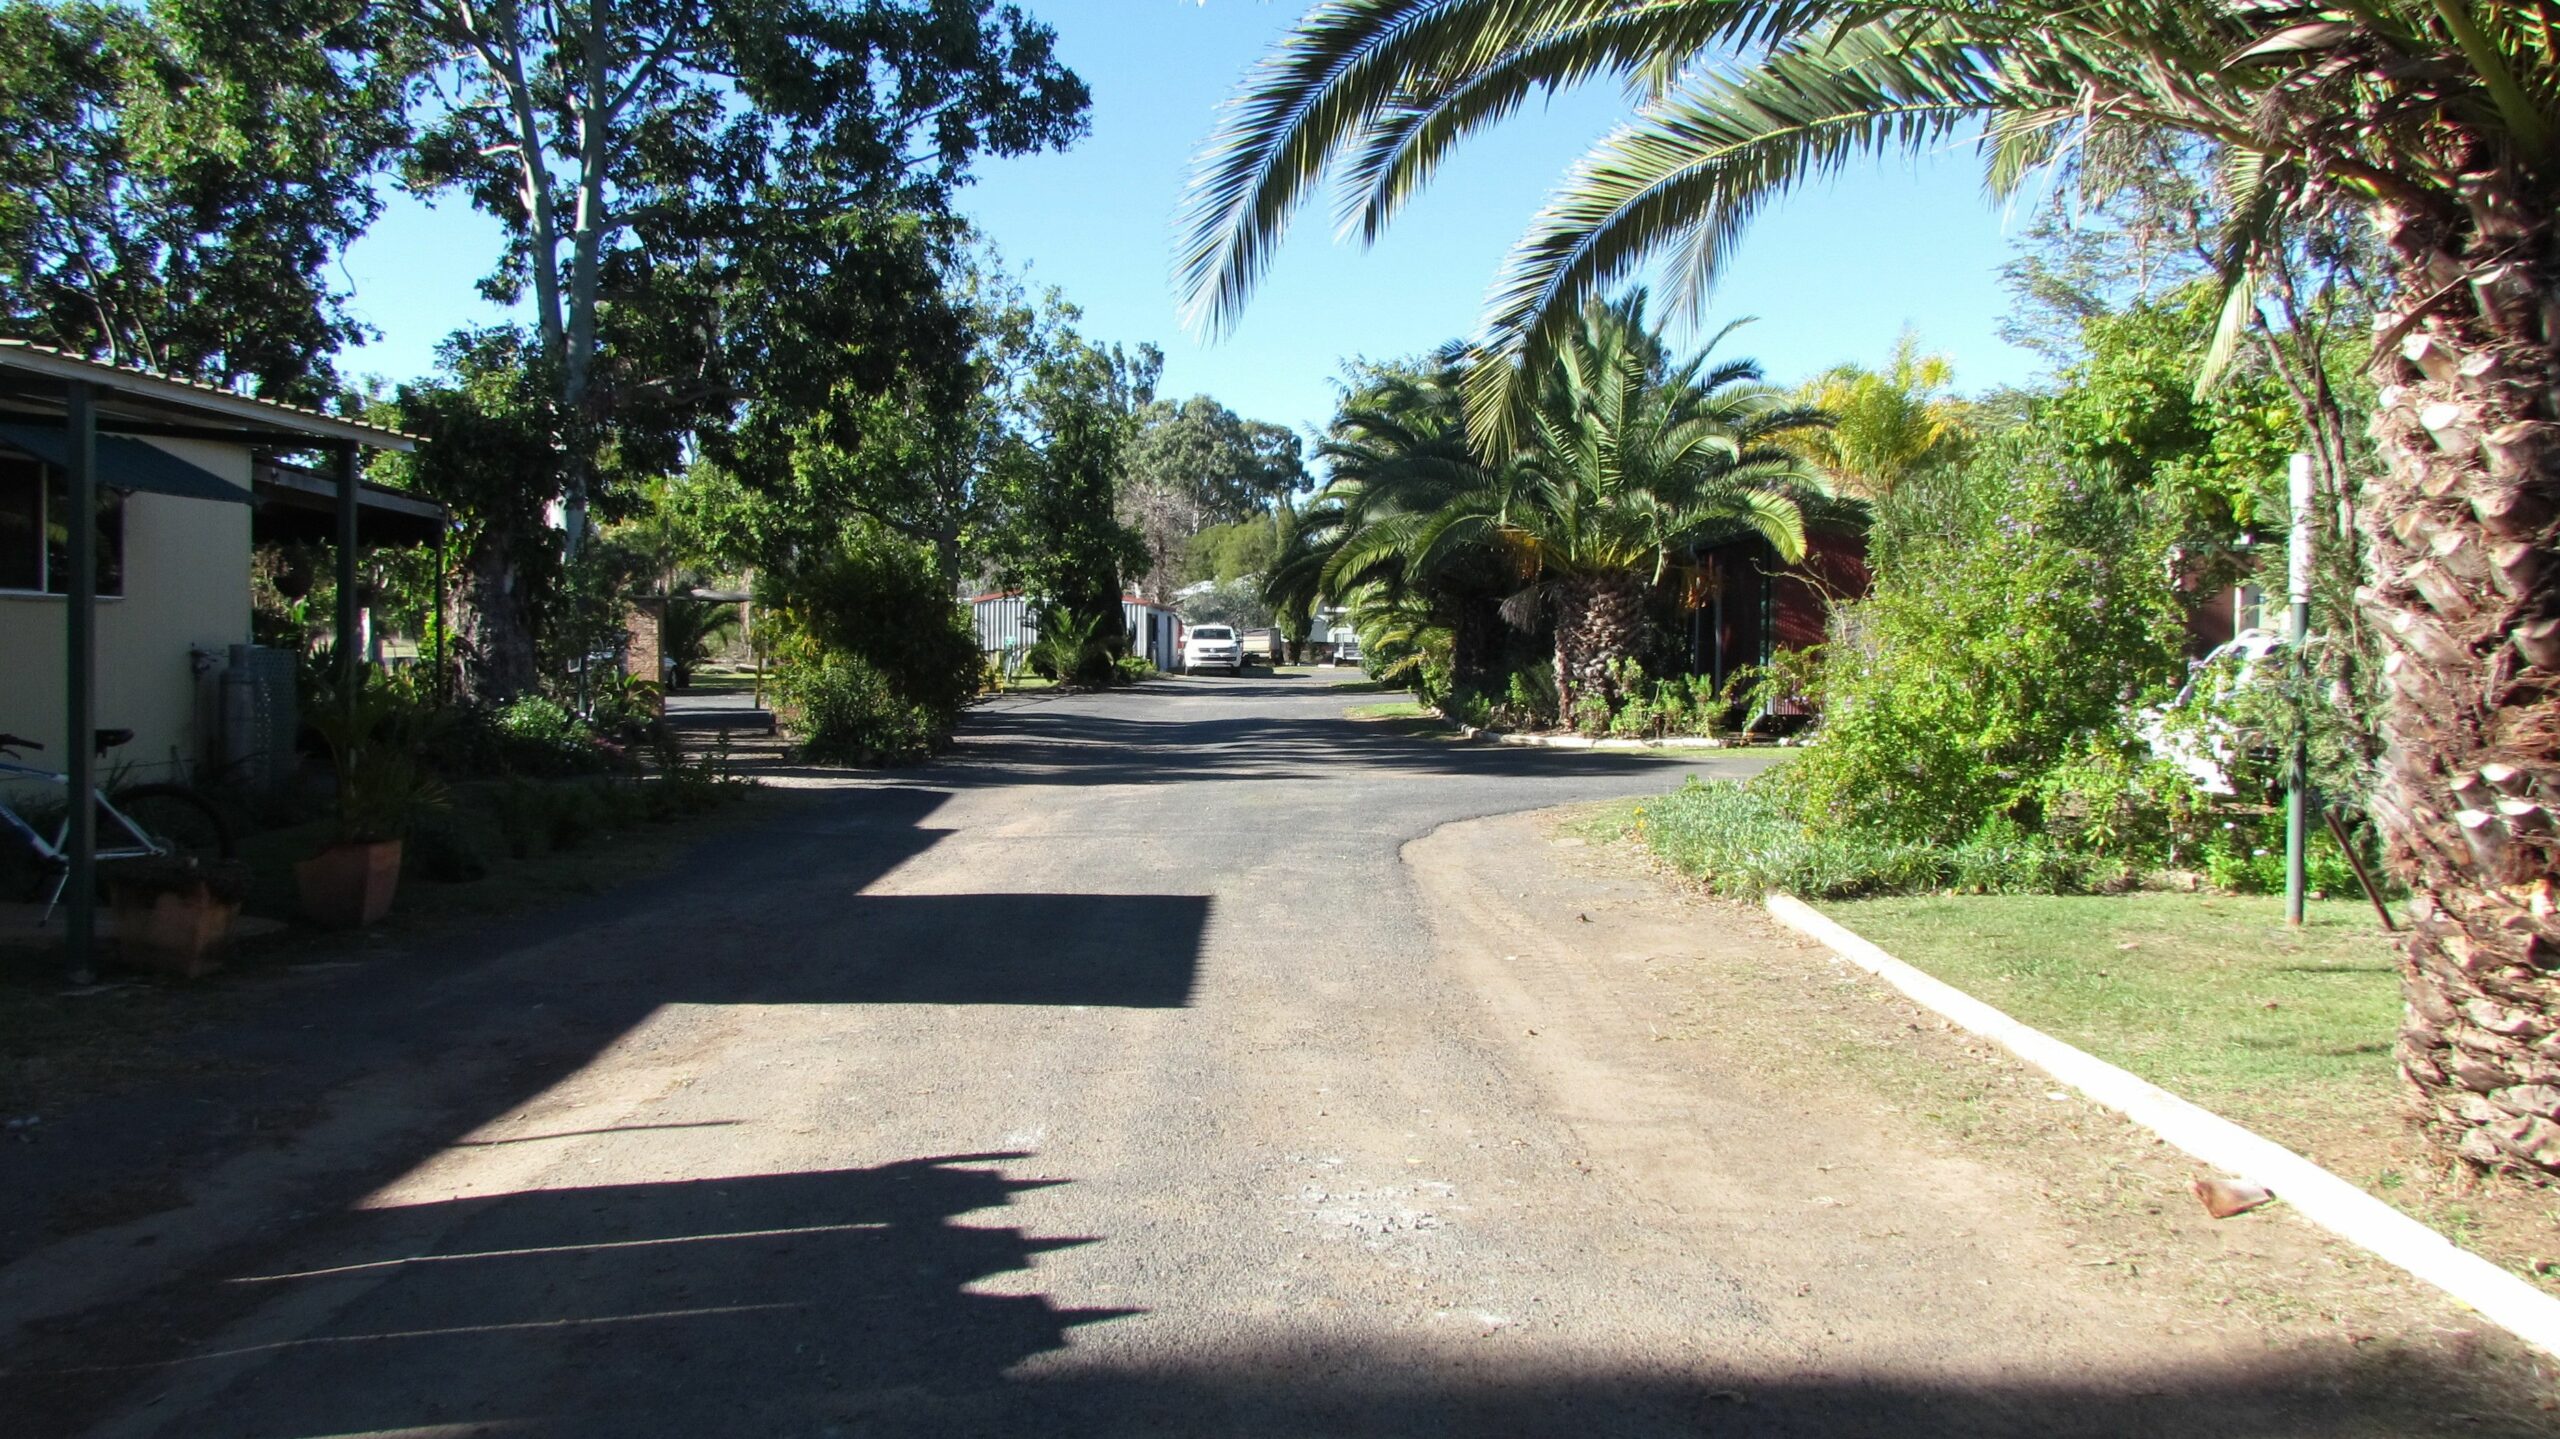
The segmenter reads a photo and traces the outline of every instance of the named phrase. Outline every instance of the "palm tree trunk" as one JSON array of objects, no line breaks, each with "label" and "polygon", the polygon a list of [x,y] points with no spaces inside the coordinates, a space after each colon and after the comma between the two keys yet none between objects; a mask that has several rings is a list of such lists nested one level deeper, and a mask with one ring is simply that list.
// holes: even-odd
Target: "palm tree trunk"
[{"label": "palm tree trunk", "polygon": [[1556,637],[1556,664],[1561,721],[1570,727],[1576,724],[1575,699],[1596,696],[1613,711],[1621,698],[1610,675],[1612,663],[1637,652],[1643,633],[1643,588],[1635,575],[1603,575],[1569,581],[1561,590]]},{"label": "palm tree trunk", "polygon": [[2361,521],[2371,545],[2372,573],[2359,598],[2388,645],[2384,773],[2373,801],[2392,867],[2414,893],[2402,968],[2407,1009],[2398,1055],[2430,1130],[2479,1166],[2560,1175],[2560,868],[2552,808],[2560,805],[2560,564],[2552,563],[2560,493],[2560,275],[2551,222],[2560,194],[2522,194],[2508,175],[2467,178],[2464,214],[2382,214],[2402,302],[2428,307],[2387,327],[2405,337],[2381,359],[2383,388],[2373,427],[2389,468],[2367,486]]},{"label": "palm tree trunk", "polygon": [[1587,678],[1606,697],[1613,711],[1627,696],[1622,693],[1613,672],[1620,661],[1634,657],[1641,649],[1644,636],[1644,586],[1637,576],[1613,574],[1597,582],[1589,622],[1589,652]]},{"label": "palm tree trunk", "polygon": [[1553,669],[1557,699],[1557,725],[1563,728],[1572,728],[1576,688],[1574,677],[1578,637],[1586,622],[1588,595],[1583,582],[1575,581],[1559,586],[1554,639]]},{"label": "palm tree trunk", "polygon": [[1494,673],[1501,622],[1497,599],[1464,593],[1455,602],[1451,625],[1452,645],[1451,663],[1455,683],[1480,690]]}]

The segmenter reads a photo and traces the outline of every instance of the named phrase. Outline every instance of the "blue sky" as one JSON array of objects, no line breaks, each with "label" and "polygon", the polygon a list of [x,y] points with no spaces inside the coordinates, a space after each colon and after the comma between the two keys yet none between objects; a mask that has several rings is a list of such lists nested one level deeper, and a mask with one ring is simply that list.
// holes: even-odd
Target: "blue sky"
[{"label": "blue sky", "polygon": [[[1605,86],[1529,109],[1465,149],[1377,247],[1336,241],[1324,203],[1304,211],[1237,329],[1209,344],[1185,334],[1175,312],[1170,275],[1172,225],[1189,162],[1239,77],[1304,7],[1295,0],[1026,0],[1024,7],[1056,27],[1061,55],[1093,88],[1092,134],[1072,151],[985,164],[960,203],[1027,283],[1056,287],[1084,311],[1083,331],[1097,339],[1162,346],[1168,395],[1211,394],[1243,415],[1304,428],[1325,420],[1342,359],[1408,355],[1472,331],[1486,285],[1556,177],[1623,112],[1623,97]],[[2015,220],[1981,198],[1977,162],[1966,148],[1920,161],[1877,164],[1794,200],[1756,226],[1714,297],[1712,319],[1759,316],[1726,350],[1759,358],[1775,380],[1794,381],[1842,360],[1880,361],[1903,326],[1916,326],[1928,348],[1953,356],[1962,389],[2028,381],[2038,362],[1995,335],[2007,302],[1997,276]],[[434,345],[457,325],[497,316],[470,288],[496,253],[496,229],[457,200],[431,208],[400,198],[346,260],[358,310],[384,337],[351,357],[348,371],[403,379],[432,368]]]}]

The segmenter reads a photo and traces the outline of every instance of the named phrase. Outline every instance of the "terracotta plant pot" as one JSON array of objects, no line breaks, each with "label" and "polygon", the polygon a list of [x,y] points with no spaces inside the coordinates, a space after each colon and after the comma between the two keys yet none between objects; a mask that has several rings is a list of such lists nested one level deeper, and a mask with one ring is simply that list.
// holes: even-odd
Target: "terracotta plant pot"
[{"label": "terracotta plant pot", "polygon": [[303,912],[311,921],[331,928],[353,928],[374,924],[387,915],[398,886],[402,854],[400,840],[335,845],[295,867]]},{"label": "terracotta plant pot", "polygon": [[109,890],[116,935],[125,960],[136,965],[185,978],[197,978],[220,967],[219,953],[241,908],[239,901],[216,896],[211,886],[200,883],[180,890],[135,886],[119,886],[110,879]]}]

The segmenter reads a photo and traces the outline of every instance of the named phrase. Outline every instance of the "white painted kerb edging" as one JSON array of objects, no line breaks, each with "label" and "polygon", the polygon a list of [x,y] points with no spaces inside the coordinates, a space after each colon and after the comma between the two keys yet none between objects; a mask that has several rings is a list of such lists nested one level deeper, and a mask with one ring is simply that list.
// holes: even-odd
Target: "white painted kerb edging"
[{"label": "white painted kerb edging", "polygon": [[1566,734],[1544,734],[1501,731],[1459,723],[1459,738],[1470,741],[1481,740],[1504,745],[1556,749],[1638,753],[1731,748],[1724,739],[1703,737],[1671,737],[1660,739],[1611,738]]},{"label": "white painted kerb edging", "polygon": [[2447,1293],[2539,1350],[2560,1356],[2560,1300],[2451,1241],[2342,1178],[2273,1142],[2034,1028],[1895,957],[1792,896],[1772,894],[1764,901],[1772,916],[1882,979],[1914,1001],[2012,1053],[2203,1162],[2274,1192],[2306,1219]]}]

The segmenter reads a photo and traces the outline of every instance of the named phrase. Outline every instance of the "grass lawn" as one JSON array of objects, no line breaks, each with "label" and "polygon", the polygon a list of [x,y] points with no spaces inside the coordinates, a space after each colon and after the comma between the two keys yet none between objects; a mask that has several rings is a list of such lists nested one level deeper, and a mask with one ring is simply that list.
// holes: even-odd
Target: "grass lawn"
[{"label": "grass lawn", "polygon": [[2402,1012],[2394,945],[2363,901],[2314,901],[2302,931],[2285,928],[2281,897],[2137,894],[2121,896],[1950,896],[1826,902],[1821,909],[1895,955],[2028,1023],[2295,1149],[2463,1242],[2560,1293],[2560,1195],[2515,1182],[2482,1178],[2431,1154],[2402,1115],[2403,1090],[2391,1051]]},{"label": "grass lawn", "polygon": [[1904,898],[1825,903],[1824,910],[1896,955],[2032,1024],[2237,1121],[2273,1133],[2340,1110],[2385,1108],[2398,1093],[2392,1046],[2401,1010],[2393,944],[2362,902],[2314,901],[2302,931],[2285,929],[2281,897],[2138,894],[2119,896],[1971,896]]},{"label": "grass lawn", "polygon": [[1437,718],[1436,712],[1418,702],[1402,701],[1353,706],[1346,710],[1346,717],[1359,720],[1405,719],[1418,719]]}]

